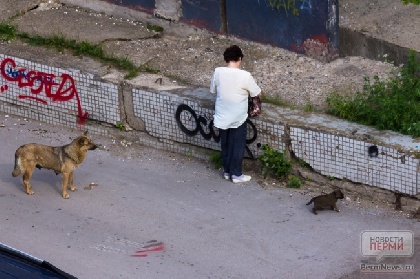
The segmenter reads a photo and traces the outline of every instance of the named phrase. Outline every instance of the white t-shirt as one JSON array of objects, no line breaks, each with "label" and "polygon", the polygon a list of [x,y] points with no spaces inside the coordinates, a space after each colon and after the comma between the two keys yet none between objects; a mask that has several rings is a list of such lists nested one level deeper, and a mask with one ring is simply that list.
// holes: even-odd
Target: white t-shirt
[{"label": "white t-shirt", "polygon": [[210,93],[217,93],[215,105],[214,122],[214,126],[220,129],[237,128],[245,122],[248,116],[248,95],[255,97],[261,92],[261,88],[256,83],[254,79],[249,72],[237,68],[219,67],[215,69],[210,85]]}]

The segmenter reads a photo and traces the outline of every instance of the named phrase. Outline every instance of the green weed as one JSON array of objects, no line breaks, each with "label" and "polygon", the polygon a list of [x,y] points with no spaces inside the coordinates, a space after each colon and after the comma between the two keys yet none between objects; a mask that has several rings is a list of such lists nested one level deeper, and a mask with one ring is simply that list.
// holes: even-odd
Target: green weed
[{"label": "green weed", "polygon": [[160,70],[152,68],[146,64],[142,65],[138,68],[143,72],[155,74],[160,72]]},{"label": "green weed", "polygon": [[258,157],[258,159],[262,164],[262,173],[265,179],[268,174],[272,173],[275,177],[279,178],[283,177],[289,173],[292,167],[292,163],[285,158],[284,152],[280,152],[271,148],[269,145],[266,144],[262,146],[263,154]]},{"label": "green weed", "polygon": [[299,179],[295,176],[291,175],[288,177],[289,181],[287,185],[287,188],[293,188],[297,189],[301,187],[301,183]]},{"label": "green weed", "polygon": [[304,105],[303,110],[307,112],[313,112],[314,110],[314,108],[312,104],[310,103],[308,103]]},{"label": "green weed", "polygon": [[115,126],[117,128],[122,131],[125,131],[125,127],[122,123],[118,122],[117,122]]},{"label": "green weed", "polygon": [[335,179],[335,177],[330,175],[325,176],[328,178],[326,179],[329,179],[331,181]]},{"label": "green weed", "polygon": [[217,151],[213,151],[210,156],[210,161],[214,166],[216,169],[220,169],[222,166],[221,152]]},{"label": "green weed", "polygon": [[12,40],[17,38],[16,27],[14,26],[2,23],[1,25],[0,23],[0,40],[5,41],[7,41]]},{"label": "green weed", "polygon": [[287,106],[287,103],[281,99],[276,97],[271,97],[265,94],[263,94],[262,97],[262,102],[264,103],[268,103],[279,106]]},{"label": "green weed", "polygon": [[147,24],[146,28],[151,31],[157,32],[159,33],[164,31],[164,28],[163,27],[151,24]]},{"label": "green weed", "polygon": [[403,3],[404,4],[406,5],[410,3],[417,5],[420,5],[420,0],[401,0]]}]

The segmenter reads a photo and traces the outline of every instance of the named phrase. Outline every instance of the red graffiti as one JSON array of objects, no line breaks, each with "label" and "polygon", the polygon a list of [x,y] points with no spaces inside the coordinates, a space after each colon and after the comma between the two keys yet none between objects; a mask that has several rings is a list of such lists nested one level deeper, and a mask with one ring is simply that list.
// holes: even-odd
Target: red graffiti
[{"label": "red graffiti", "polygon": [[131,257],[147,257],[149,252],[153,252],[164,251],[165,249],[165,247],[163,243],[162,242],[159,242],[152,244],[142,247],[144,249],[136,251],[135,254],[131,255]]},{"label": "red graffiti", "polygon": [[[17,97],[20,99],[31,99],[43,104],[48,105],[47,101],[39,97],[42,92],[44,92],[46,97],[53,102],[63,102],[68,101],[74,98],[76,99],[78,110],[77,116],[78,118],[77,123],[83,125],[88,116],[88,112],[83,112],[80,99],[73,78],[68,74],[62,74],[60,83],[55,82],[60,79],[53,74],[43,73],[45,72],[32,71],[26,72],[26,68],[16,69],[16,64],[14,60],[10,58],[5,58],[0,65],[0,74],[6,81],[18,83],[17,84],[19,88],[28,87],[30,88],[30,92],[33,96],[24,95],[22,94]],[[1,87],[1,93],[8,89],[7,85]]]},{"label": "red graffiti", "polygon": [[4,85],[0,87],[0,93],[3,93],[8,90],[8,86],[6,85]]}]

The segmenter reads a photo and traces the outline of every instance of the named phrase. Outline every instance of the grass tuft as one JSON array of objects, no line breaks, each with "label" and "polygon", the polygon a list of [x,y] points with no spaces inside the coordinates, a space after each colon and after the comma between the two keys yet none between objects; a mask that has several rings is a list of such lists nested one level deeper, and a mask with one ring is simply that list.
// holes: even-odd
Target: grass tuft
[{"label": "grass tuft", "polygon": [[287,103],[281,99],[280,98],[272,97],[269,96],[265,94],[263,94],[262,97],[262,102],[265,103],[269,103],[278,106],[287,106]]},{"label": "grass tuft", "polygon": [[164,31],[164,28],[163,27],[151,24],[147,24],[146,28],[151,31],[157,32],[160,33]]},{"label": "grass tuft", "polygon": [[5,41],[7,41],[15,39],[18,37],[16,30],[16,27],[11,25],[2,23],[1,25],[0,23],[0,40]]},{"label": "grass tuft", "polygon": [[[58,51],[70,50],[75,56],[85,56],[90,57],[111,65],[121,70],[128,71],[124,78],[128,79],[136,77],[140,72],[159,73],[159,69],[153,69],[146,65],[137,66],[126,57],[120,57],[110,56],[105,54],[101,44],[93,44],[85,41],[79,42],[73,39],[68,39],[63,36],[58,36],[44,37],[37,35],[31,36],[27,33],[18,33],[15,26],[7,24],[0,24],[0,40],[6,40],[21,39],[31,45],[47,47],[56,49]],[[158,26],[151,26],[157,30],[159,30]],[[155,32],[161,32],[160,30]]]}]

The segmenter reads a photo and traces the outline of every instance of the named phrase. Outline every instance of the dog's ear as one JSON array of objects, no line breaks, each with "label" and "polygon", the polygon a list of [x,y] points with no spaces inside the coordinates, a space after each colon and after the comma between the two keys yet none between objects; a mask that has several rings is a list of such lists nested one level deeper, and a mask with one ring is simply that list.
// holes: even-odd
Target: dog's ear
[{"label": "dog's ear", "polygon": [[84,131],[82,135],[87,136],[88,132],[88,130],[85,131],[85,133]]},{"label": "dog's ear", "polygon": [[88,144],[89,142],[88,138],[84,137],[86,136],[82,136],[80,137],[78,142],[80,146],[83,146]]}]

